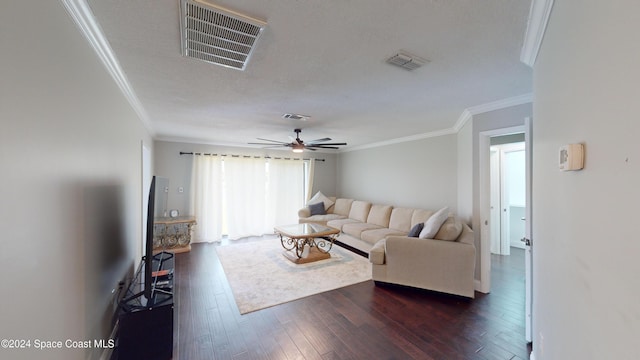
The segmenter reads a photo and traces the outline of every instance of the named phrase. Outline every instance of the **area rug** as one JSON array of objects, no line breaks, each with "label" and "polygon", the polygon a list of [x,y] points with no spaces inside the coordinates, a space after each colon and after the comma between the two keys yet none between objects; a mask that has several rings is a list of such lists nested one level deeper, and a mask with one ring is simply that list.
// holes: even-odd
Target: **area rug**
[{"label": "area rug", "polygon": [[219,258],[230,285],[240,313],[244,314],[269,307],[327,291],[366,281],[371,279],[371,265],[367,259],[338,246],[334,245],[330,252],[332,258],[305,264],[295,264],[284,257],[279,238],[270,238],[248,243],[234,244],[216,247]]}]

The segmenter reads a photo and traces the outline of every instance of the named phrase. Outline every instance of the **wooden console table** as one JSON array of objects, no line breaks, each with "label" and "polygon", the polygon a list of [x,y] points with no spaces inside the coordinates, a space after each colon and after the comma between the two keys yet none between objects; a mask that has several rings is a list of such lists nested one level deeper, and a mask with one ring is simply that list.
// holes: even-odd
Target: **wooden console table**
[{"label": "wooden console table", "polygon": [[195,217],[184,216],[173,218],[168,217],[156,218],[154,220],[154,235],[153,239],[154,253],[164,251],[175,253],[187,252],[191,250],[191,244],[190,246],[192,227],[197,224]]}]

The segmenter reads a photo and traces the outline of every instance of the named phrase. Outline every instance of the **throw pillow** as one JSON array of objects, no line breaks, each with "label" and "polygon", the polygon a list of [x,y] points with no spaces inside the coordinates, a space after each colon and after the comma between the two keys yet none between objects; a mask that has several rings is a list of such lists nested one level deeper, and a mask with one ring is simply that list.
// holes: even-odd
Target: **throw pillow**
[{"label": "throw pillow", "polygon": [[424,223],[418,223],[412,227],[407,236],[410,237],[415,237],[417,238],[420,234],[422,230],[424,227]]},{"label": "throw pillow", "polygon": [[319,203],[312,204],[308,206],[310,211],[310,215],[312,216],[317,215],[325,215],[326,213],[325,208],[325,204],[322,202],[317,202]]},{"label": "throw pillow", "polygon": [[460,235],[463,227],[462,223],[460,219],[454,216],[449,216],[445,222],[442,225],[437,233],[433,238],[439,240],[452,241],[456,241]]},{"label": "throw pillow", "polygon": [[334,204],[334,202],[319,191],[307,202],[308,205],[315,204],[320,202],[324,203],[324,207],[325,211]]},{"label": "throw pillow", "polygon": [[448,207],[444,207],[431,216],[427,220],[424,224],[424,227],[420,233],[419,236],[420,239],[432,239],[436,234],[439,230],[441,226],[446,220],[448,216]]}]

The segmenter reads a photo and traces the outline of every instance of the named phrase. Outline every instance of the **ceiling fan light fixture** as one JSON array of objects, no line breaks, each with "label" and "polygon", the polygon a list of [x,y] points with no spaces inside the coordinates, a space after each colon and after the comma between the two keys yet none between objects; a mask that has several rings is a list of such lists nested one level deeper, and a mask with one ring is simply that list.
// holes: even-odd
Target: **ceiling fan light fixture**
[{"label": "ceiling fan light fixture", "polygon": [[302,144],[293,144],[292,147],[292,151],[295,153],[302,153],[304,150],[304,145]]},{"label": "ceiling fan light fixture", "polygon": [[302,131],[299,127],[293,130],[296,134],[296,138],[294,139],[290,136],[291,142],[285,142],[263,138],[256,138],[264,142],[250,142],[249,145],[263,145],[267,148],[278,147],[286,147],[291,148],[294,153],[301,153],[306,150],[315,151],[322,149],[339,149],[339,146],[347,146],[346,142],[329,143],[332,139],[327,137],[306,142],[300,139],[300,134]]}]

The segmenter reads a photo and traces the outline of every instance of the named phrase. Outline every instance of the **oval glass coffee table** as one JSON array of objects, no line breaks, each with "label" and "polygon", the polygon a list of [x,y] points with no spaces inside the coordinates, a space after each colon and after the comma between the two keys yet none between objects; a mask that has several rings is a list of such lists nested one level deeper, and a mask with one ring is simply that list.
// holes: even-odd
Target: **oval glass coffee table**
[{"label": "oval glass coffee table", "polygon": [[326,259],[331,257],[329,252],[332,247],[336,236],[341,232],[337,229],[314,223],[304,223],[300,224],[277,226],[273,229],[278,236],[285,251],[283,255],[296,264],[301,264]]}]

